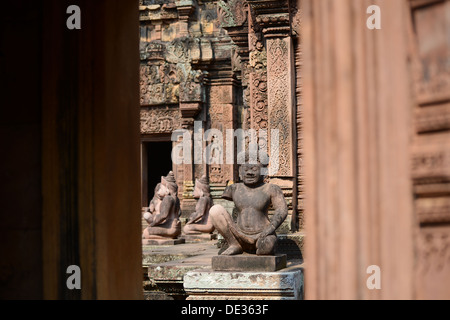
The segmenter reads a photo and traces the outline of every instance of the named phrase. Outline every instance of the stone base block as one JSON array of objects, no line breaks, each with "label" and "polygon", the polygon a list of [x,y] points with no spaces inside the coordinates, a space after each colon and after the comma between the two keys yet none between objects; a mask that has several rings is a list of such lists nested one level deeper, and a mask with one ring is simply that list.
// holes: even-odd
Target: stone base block
[{"label": "stone base block", "polygon": [[217,234],[206,234],[202,233],[204,234],[196,234],[182,235],[181,237],[183,240],[184,238],[187,243],[193,243],[209,241],[217,239]]},{"label": "stone base block", "polygon": [[284,254],[272,256],[259,256],[247,254],[241,254],[243,255],[225,256],[216,256],[212,257],[212,269],[215,271],[250,271],[255,272],[259,271],[268,272],[272,272],[280,270],[286,268],[287,260],[287,256]]},{"label": "stone base block", "polygon": [[221,272],[210,270],[199,270],[187,272],[184,278],[184,290],[188,296],[187,300],[303,300],[303,268],[287,268],[277,272]]},{"label": "stone base block", "polygon": [[185,242],[185,240],[180,238],[181,239],[143,239],[142,242],[143,245],[150,245],[154,246],[163,245],[173,245],[184,244]]}]

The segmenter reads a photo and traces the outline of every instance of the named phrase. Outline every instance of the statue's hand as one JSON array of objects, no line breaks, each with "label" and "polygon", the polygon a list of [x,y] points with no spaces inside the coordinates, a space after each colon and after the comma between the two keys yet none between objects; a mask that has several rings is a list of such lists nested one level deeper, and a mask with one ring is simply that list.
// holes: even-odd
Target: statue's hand
[{"label": "statue's hand", "polygon": [[145,217],[143,218],[147,221],[151,221],[152,219],[151,213],[150,212],[146,212],[143,217]]},{"label": "statue's hand", "polygon": [[259,238],[261,239],[267,237],[269,235],[274,233],[276,229],[275,228],[271,223],[268,227],[261,232]]}]

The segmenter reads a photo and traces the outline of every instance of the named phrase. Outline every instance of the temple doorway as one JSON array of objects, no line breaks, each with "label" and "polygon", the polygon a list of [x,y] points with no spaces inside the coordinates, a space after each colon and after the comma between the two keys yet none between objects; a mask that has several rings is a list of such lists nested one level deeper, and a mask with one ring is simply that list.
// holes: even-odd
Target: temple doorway
[{"label": "temple doorway", "polygon": [[169,171],[173,170],[171,157],[172,147],[172,141],[154,141],[148,142],[142,142],[142,185],[143,189],[142,200],[142,206],[146,207],[153,196],[155,187],[161,180],[161,176],[166,176]]}]

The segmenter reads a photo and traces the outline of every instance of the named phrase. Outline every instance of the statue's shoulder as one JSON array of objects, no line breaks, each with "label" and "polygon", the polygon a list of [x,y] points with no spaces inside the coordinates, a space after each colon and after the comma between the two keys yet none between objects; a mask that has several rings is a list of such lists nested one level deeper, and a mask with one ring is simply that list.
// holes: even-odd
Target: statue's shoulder
[{"label": "statue's shoulder", "polygon": [[207,196],[203,196],[199,198],[197,202],[197,203],[202,205],[207,204],[209,203],[210,199],[211,198]]},{"label": "statue's shoulder", "polygon": [[233,200],[233,196],[236,190],[239,186],[239,185],[243,183],[235,183],[226,187],[222,195],[222,198],[228,200]]},{"label": "statue's shoulder", "polygon": [[169,196],[165,196],[162,201],[162,203],[167,204],[174,204],[176,203],[176,199],[172,196],[168,195]]},{"label": "statue's shoulder", "polygon": [[267,187],[270,192],[270,193],[275,194],[279,194],[281,193],[282,195],[282,190],[280,186],[279,186],[275,184],[269,183],[268,182]]}]

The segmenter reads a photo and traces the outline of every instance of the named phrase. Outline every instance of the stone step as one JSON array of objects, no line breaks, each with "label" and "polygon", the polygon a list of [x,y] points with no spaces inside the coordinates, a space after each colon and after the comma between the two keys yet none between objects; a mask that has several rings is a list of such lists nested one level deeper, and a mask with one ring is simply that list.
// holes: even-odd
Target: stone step
[{"label": "stone step", "polygon": [[[219,250],[216,244],[218,242],[213,240],[206,243],[188,243],[175,246],[143,246],[143,260],[144,268],[147,271],[144,283],[146,299],[186,299],[188,296],[184,289],[184,277],[188,272],[208,269],[212,268],[211,259],[218,254]],[[296,259],[296,255],[292,255],[287,261],[287,268],[298,266],[303,262],[302,259]],[[280,236],[281,240],[295,241],[296,237],[286,237]]]}]

